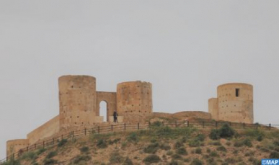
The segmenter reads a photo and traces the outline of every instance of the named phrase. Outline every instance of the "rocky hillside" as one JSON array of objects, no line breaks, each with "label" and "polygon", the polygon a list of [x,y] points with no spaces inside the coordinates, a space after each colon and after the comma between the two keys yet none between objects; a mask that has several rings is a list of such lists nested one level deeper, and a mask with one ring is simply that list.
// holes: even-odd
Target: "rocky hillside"
[{"label": "rocky hillside", "polygon": [[89,136],[79,138],[65,139],[61,140],[57,146],[41,149],[23,154],[19,159],[7,162],[3,165],[51,165],[55,164],[64,165],[108,165],[112,164],[129,165],[151,164],[172,165],[188,164],[195,165],[216,165],[214,164],[226,165],[230,164],[237,165],[260,165],[261,158],[279,158],[279,131],[275,129],[268,130],[256,129],[246,129],[234,130],[227,125],[223,125],[220,129],[205,129],[192,127],[172,128],[163,126],[158,122],[153,122],[151,129],[132,132],[126,132],[103,134],[93,134]]}]

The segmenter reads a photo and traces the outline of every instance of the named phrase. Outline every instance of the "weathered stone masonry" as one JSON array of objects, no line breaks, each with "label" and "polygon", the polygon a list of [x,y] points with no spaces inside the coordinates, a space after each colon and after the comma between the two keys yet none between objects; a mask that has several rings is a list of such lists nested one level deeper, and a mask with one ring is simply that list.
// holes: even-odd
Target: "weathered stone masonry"
[{"label": "weathered stone masonry", "polygon": [[[45,139],[56,135],[60,133],[65,132],[79,128],[89,127],[95,124],[104,124],[113,122],[113,112],[116,110],[118,114],[118,122],[133,123],[146,122],[146,119],[152,116],[160,116],[160,113],[153,113],[152,90],[152,84],[148,82],[135,81],[119,83],[117,86],[116,92],[110,92],[96,91],[96,78],[89,76],[76,76],[69,75],[65,76],[61,76],[58,81],[59,87],[59,115],[58,115],[34,130],[27,135],[27,139],[19,139],[7,141],[7,155],[17,152],[21,149]],[[208,100],[208,107],[209,113],[203,112],[188,112],[185,119],[188,119],[196,115],[208,120],[211,118],[217,120],[246,123],[253,123],[253,89],[252,85],[240,83],[231,83],[229,84],[220,85],[217,90],[217,98],[212,98]],[[100,116],[100,104],[104,100],[107,104],[107,121],[103,122],[103,116]],[[162,113],[161,115],[167,115]],[[180,115],[178,112],[176,115]]]}]

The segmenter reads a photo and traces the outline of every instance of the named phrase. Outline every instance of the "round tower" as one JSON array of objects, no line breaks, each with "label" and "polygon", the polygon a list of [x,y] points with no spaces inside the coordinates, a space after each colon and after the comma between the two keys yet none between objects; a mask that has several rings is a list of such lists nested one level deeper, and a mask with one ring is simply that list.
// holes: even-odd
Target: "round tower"
[{"label": "round tower", "polygon": [[117,111],[120,116],[124,116],[124,121],[133,121],[138,122],[142,121],[143,118],[152,114],[152,107],[153,109],[152,100],[152,84],[147,82],[135,81],[133,82],[124,82],[117,85]]},{"label": "round tower", "polygon": [[60,110],[59,114],[60,118],[60,130],[67,129],[76,126],[83,126],[87,125],[92,124],[95,115],[96,103],[96,78],[89,76],[74,76],[68,75],[70,76],[63,76],[59,78],[59,98]]},{"label": "round tower", "polygon": [[218,86],[217,92],[218,98],[218,106],[219,120],[229,121],[234,122],[253,123],[253,86],[249,84],[239,83],[228,83],[230,84],[225,84]]}]

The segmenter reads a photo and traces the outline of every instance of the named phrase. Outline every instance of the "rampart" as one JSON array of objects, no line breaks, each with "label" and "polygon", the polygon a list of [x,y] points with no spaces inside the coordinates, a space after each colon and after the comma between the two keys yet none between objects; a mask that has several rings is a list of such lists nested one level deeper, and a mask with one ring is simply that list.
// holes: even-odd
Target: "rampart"
[{"label": "rampart", "polygon": [[29,144],[29,140],[27,139],[14,139],[16,140],[11,140],[7,141],[6,146],[6,150],[7,152],[6,151],[7,156],[17,152],[21,149],[27,147]]},{"label": "rampart", "polygon": [[[248,84],[237,83],[229,84],[225,84],[218,87],[217,93],[217,98],[213,98],[208,101],[209,113],[196,111],[179,112],[174,114],[160,113],[153,113],[152,90],[152,84],[148,82],[135,81],[119,83],[116,88],[116,92],[106,92],[96,91],[96,78],[91,76],[76,76],[69,75],[60,77],[58,81],[59,89],[59,115],[58,115],[44,124],[34,130],[27,135],[27,139],[11,140],[7,142],[7,155],[17,152],[22,148],[52,137],[76,130],[81,130],[102,124],[107,126],[112,125],[114,112],[117,112],[118,116],[118,124],[125,121],[125,124],[134,124],[145,123],[153,118],[157,118],[157,119],[166,117],[171,119],[180,120],[190,120],[194,119],[211,120],[211,119],[235,122],[253,123],[253,87]],[[107,105],[107,121],[103,121],[103,116],[100,116],[100,104],[103,100]]]},{"label": "rampart", "polygon": [[[73,130],[91,127],[96,124],[106,122],[106,123],[113,122],[113,114],[115,110],[118,114],[118,122],[124,122],[131,123],[144,122],[144,119],[152,113],[152,88],[151,83],[138,81],[121,83],[117,85],[117,92],[103,92],[96,91],[96,78],[91,76],[77,75],[65,75],[67,76],[62,76],[58,79],[59,91],[59,115],[55,117],[31,132],[27,135],[27,139],[7,141],[7,154],[13,152],[18,152],[20,148],[37,143],[42,140],[64,132],[64,133]],[[107,121],[103,121],[103,116],[100,116],[100,102],[105,101],[107,105]]]},{"label": "rampart", "polygon": [[28,134],[27,135],[27,139],[29,140],[29,144],[31,145],[43,139],[51,136],[59,132],[59,128],[60,124],[59,119],[59,115],[55,117],[39,127]]}]

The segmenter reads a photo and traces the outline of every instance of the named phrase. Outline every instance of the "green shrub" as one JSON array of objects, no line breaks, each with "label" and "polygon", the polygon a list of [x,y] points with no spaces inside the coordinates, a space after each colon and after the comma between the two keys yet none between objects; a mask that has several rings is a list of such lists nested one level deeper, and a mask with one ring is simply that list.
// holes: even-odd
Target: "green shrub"
[{"label": "green shrub", "polygon": [[20,160],[16,160],[12,159],[8,161],[0,165],[20,165]]},{"label": "green shrub", "polygon": [[167,151],[166,155],[167,154],[168,155],[172,155],[173,153],[173,151]]},{"label": "green shrub", "polygon": [[225,161],[225,163],[232,164],[234,164],[238,161],[236,159],[232,158],[226,158]]},{"label": "green shrub", "polygon": [[58,142],[58,147],[61,147],[67,143],[67,139],[62,139],[62,140]]},{"label": "green shrub", "polygon": [[138,142],[139,139],[137,134],[134,132],[131,133],[127,136],[127,140],[130,142]]},{"label": "green shrub", "polygon": [[225,124],[219,129],[220,133],[220,137],[223,138],[230,138],[234,136],[235,135],[235,131],[227,124]]},{"label": "green shrub", "polygon": [[201,146],[200,140],[199,142],[197,139],[193,139],[189,141],[189,146],[192,147],[197,147]]},{"label": "green shrub", "polygon": [[214,159],[215,158],[208,158],[207,160],[206,158],[207,164],[212,165],[217,165],[217,164]]},{"label": "green shrub", "polygon": [[217,129],[212,129],[209,135],[209,136],[212,140],[216,140],[220,139],[220,131]]},{"label": "green shrub", "polygon": [[250,139],[246,138],[247,139],[240,140],[235,142],[234,145],[236,147],[241,147],[245,145],[245,146],[252,147],[252,143]]},{"label": "green shrub", "polygon": [[157,143],[152,143],[149,145],[145,148],[144,147],[144,152],[147,153],[154,153],[152,154],[156,153],[159,148],[159,144]]},{"label": "green shrub", "polygon": [[120,152],[113,152],[112,154],[111,152],[110,158],[110,162],[111,164],[118,163],[122,163],[124,161],[124,157],[123,157],[118,153]]},{"label": "green shrub", "polygon": [[250,137],[259,141],[262,141],[265,135],[264,132],[258,129],[247,129],[244,134],[249,137]]},{"label": "green shrub", "polygon": [[183,143],[181,141],[177,141],[174,145],[174,148],[177,149],[181,147],[182,145],[183,147]]},{"label": "green shrub", "polygon": [[157,139],[151,139],[151,143],[153,143],[157,142]]},{"label": "green shrub", "polygon": [[167,165],[179,165],[177,161],[173,160]]},{"label": "green shrub", "polygon": [[123,165],[133,165],[132,159],[131,161],[129,158],[130,157],[126,157],[125,161],[124,161]]},{"label": "green shrub", "polygon": [[37,155],[39,155],[46,151],[46,149],[45,148],[41,148],[37,151]]},{"label": "green shrub", "polygon": [[197,154],[201,154],[202,153],[202,149],[200,148],[196,148],[195,153]]},{"label": "green shrub", "polygon": [[219,157],[218,153],[215,151],[212,152],[208,155],[211,157]]},{"label": "green shrub", "polygon": [[162,122],[158,121],[156,121],[150,124],[152,125],[149,126],[154,127],[159,127],[163,126]]},{"label": "green shrub", "polygon": [[171,149],[170,145],[166,144],[161,144],[160,147],[161,149],[166,150],[170,150]]},{"label": "green shrub", "polygon": [[25,152],[27,153],[23,153],[23,155],[21,157],[22,160],[33,160],[37,158],[37,153],[33,152]]},{"label": "green shrub", "polygon": [[220,146],[216,148],[218,149],[216,150],[226,152],[227,150],[224,146]]},{"label": "green shrub", "polygon": [[195,139],[198,141],[199,141],[203,142],[205,139],[205,135],[203,134],[198,134]]},{"label": "green shrub", "polygon": [[236,141],[234,144],[235,147],[242,147],[243,146],[243,142],[241,141]]},{"label": "green shrub", "polygon": [[203,165],[203,162],[200,160],[196,158],[191,162],[191,165]]},{"label": "green shrub", "polygon": [[78,164],[82,162],[86,162],[92,159],[91,158],[91,157],[87,155],[80,155],[76,157],[75,157],[73,162],[75,163],[73,164]]},{"label": "green shrub", "polygon": [[172,157],[174,160],[181,159],[183,158],[178,154],[174,154],[173,156],[172,154]]},{"label": "green shrub", "polygon": [[56,151],[52,151],[48,153],[46,157],[46,159],[49,159],[57,155],[57,152]]},{"label": "green shrub", "polygon": [[88,153],[89,149],[89,148],[85,146],[81,148],[80,147],[80,151],[83,153]]},{"label": "green shrub", "polygon": [[228,124],[224,124],[220,129],[212,129],[209,136],[211,139],[216,140],[222,138],[229,138],[233,137],[236,133]]},{"label": "green shrub", "polygon": [[186,150],[187,149],[180,147],[182,148],[177,149],[176,152],[177,154],[182,155],[187,155],[188,154]]},{"label": "green shrub", "polygon": [[153,155],[148,155],[143,161],[143,162],[148,163],[157,163],[161,161],[160,157],[156,155],[152,154]]},{"label": "green shrub", "polygon": [[173,129],[171,129],[171,128],[167,126],[168,127],[161,127],[156,130],[156,132],[157,136],[161,136],[164,137],[172,135]]},{"label": "green shrub", "polygon": [[53,165],[57,163],[57,160],[51,159],[45,159],[44,161],[44,165]]},{"label": "green shrub", "polygon": [[221,143],[218,141],[214,141],[210,143],[210,145],[219,146],[221,146]]},{"label": "green shrub", "polygon": [[118,139],[110,140],[107,142],[111,145],[119,142],[120,140],[120,138],[116,138]]},{"label": "green shrub", "polygon": [[243,140],[243,144],[249,147],[253,147],[252,146],[251,140],[246,138],[246,139]]},{"label": "green shrub", "polygon": [[100,148],[106,148],[107,146],[107,144],[105,140],[101,139],[100,138],[97,142],[97,147]]},{"label": "green shrub", "polygon": [[269,156],[269,158],[279,158],[279,153],[277,152],[271,152]]}]

